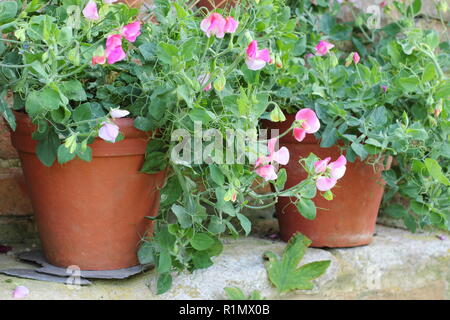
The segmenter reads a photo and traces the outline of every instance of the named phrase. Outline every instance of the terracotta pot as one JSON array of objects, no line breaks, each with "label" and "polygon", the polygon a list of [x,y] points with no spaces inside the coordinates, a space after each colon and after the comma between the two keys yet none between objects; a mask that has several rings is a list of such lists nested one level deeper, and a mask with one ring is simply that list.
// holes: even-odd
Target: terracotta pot
[{"label": "terracotta pot", "polygon": [[[372,166],[358,160],[353,163],[348,163],[345,175],[333,189],[334,198],[331,202],[326,200],[319,194],[313,199],[317,207],[317,215],[315,220],[309,220],[300,215],[296,207],[291,201],[296,200],[285,197],[280,197],[276,207],[281,236],[284,241],[288,241],[295,232],[300,232],[312,240],[312,247],[351,247],[369,244],[372,240],[379,208],[383,196],[385,183],[380,175],[383,169],[382,165]],[[288,134],[280,140],[280,146],[286,146],[290,152],[291,160],[286,167],[288,177],[286,188],[293,187],[308,176],[297,160],[313,153],[322,159],[330,156],[334,162],[341,154],[339,147],[321,148],[319,143],[313,135],[307,135],[304,141],[300,143],[294,139],[292,135]],[[280,133],[284,132],[294,122],[294,115],[288,115],[283,123],[264,122],[267,129],[280,129]]]},{"label": "terracotta pot", "polygon": [[209,10],[212,11],[218,8],[223,8],[227,6],[227,5],[234,6],[240,0],[199,0],[196,5],[199,9],[201,7],[205,7]]},{"label": "terracotta pot", "polygon": [[134,128],[132,119],[120,119],[116,120],[125,139],[114,144],[98,139],[92,144],[93,159],[90,163],[75,159],[63,165],[56,163],[51,167],[44,166],[37,157],[35,151],[37,142],[30,137],[35,127],[24,113],[16,113],[17,127],[11,138],[13,144],[18,151],[40,234],[43,250],[47,259],[51,264],[61,267],[75,265],[84,270],[114,270],[138,265],[137,252],[140,240],[143,236],[152,232],[152,222],[145,216],[155,216],[159,208],[159,188],[163,184],[165,177],[163,172],[153,175],[144,174],[139,172],[144,160],[144,155],[149,135]]}]

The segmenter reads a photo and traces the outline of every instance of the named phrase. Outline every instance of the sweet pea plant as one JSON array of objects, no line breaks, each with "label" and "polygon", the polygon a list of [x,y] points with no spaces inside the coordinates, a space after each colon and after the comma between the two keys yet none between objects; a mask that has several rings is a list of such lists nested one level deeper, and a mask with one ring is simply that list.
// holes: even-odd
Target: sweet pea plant
[{"label": "sweet pea plant", "polygon": [[[258,121],[272,103],[270,93],[258,85],[261,75],[276,70],[280,59],[277,46],[277,36],[288,41],[293,27],[289,8],[280,0],[263,0],[258,4],[252,1],[227,11],[218,10],[211,13],[195,10],[184,1],[157,0],[148,22],[137,20],[137,10],[112,1],[75,0],[63,1],[33,1],[25,3],[9,1],[0,3],[0,29],[3,35],[0,42],[1,112],[15,130],[14,116],[6,101],[6,94],[13,93],[13,110],[26,113],[38,128],[32,138],[39,140],[36,153],[44,165],[51,166],[56,160],[61,164],[76,158],[91,162],[92,156],[90,145],[97,137],[113,144],[123,138],[113,119],[127,117],[133,119],[136,129],[154,132],[149,142],[142,172],[151,173],[165,170],[168,179],[161,191],[161,206],[158,217],[148,217],[156,222],[153,237],[144,239],[139,254],[141,263],[155,263],[158,274],[157,293],[170,289],[173,271],[192,270],[210,267],[213,257],[222,251],[221,236],[230,234],[237,236],[241,230],[248,235],[252,224],[242,212],[244,208],[256,209],[273,204],[279,196],[296,197],[300,203],[307,203],[309,210],[315,210],[309,197],[303,197],[318,188],[330,195],[330,190],[345,171],[345,159],[341,158],[331,164],[327,158],[323,163],[314,154],[305,159],[290,159],[287,148],[276,149],[278,137],[267,140],[263,137],[258,141]],[[195,148],[209,141],[207,135],[199,134],[198,126],[220,134],[215,142],[226,142],[243,151],[243,161],[220,161],[220,148],[204,148],[199,161],[185,161],[176,156],[181,143],[187,143]],[[279,135],[293,134],[298,141],[320,129],[320,123],[314,111],[306,108],[300,111],[290,129]],[[310,177],[296,186],[285,190],[286,171],[275,166],[300,160]],[[273,184],[274,192],[260,195],[255,190],[265,183]],[[231,132],[243,136],[243,140],[235,139]],[[268,204],[264,199],[274,199]]]},{"label": "sweet pea plant", "polygon": [[[448,75],[448,58],[449,50],[448,37],[441,40],[436,31],[419,29],[415,20],[420,12],[421,1],[400,2],[392,1],[380,4],[380,10],[396,10],[398,15],[392,23],[382,28],[375,28],[369,23],[371,16],[366,13],[355,13],[355,21],[339,23],[340,4],[336,1],[330,6],[324,2],[289,1],[297,23],[292,36],[299,38],[295,45],[280,44],[281,65],[275,74],[266,73],[259,81],[272,94],[275,107],[262,116],[273,121],[284,120],[281,109],[288,113],[294,113],[303,108],[310,108],[315,111],[323,126],[317,134],[323,148],[338,144],[345,152],[346,158],[353,163],[357,158],[372,164],[386,163],[391,154],[394,158],[392,168],[382,173],[389,186],[384,198],[387,205],[385,211],[395,217],[402,219],[411,231],[429,224],[448,229],[450,209],[449,197],[448,126],[449,84]],[[342,41],[347,41],[351,46],[342,47]],[[338,1],[351,6],[351,2]],[[395,204],[390,203],[395,198]]]}]

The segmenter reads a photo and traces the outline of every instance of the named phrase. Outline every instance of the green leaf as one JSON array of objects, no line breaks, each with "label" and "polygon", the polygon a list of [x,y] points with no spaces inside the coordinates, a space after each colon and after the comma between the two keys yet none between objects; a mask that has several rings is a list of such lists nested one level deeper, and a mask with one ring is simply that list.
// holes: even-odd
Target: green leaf
[{"label": "green leaf", "polygon": [[16,15],[18,10],[18,6],[17,1],[2,1],[4,2],[0,2],[0,24],[3,24],[9,22],[14,19]]},{"label": "green leaf", "polygon": [[432,80],[437,76],[437,72],[434,63],[431,62],[425,66],[422,76],[422,81],[424,82]]},{"label": "green leaf", "polygon": [[81,148],[77,148],[76,153],[77,156],[82,160],[87,162],[91,162],[92,160],[92,148],[88,146],[85,147],[87,148],[83,151]]},{"label": "green leaf", "polygon": [[174,58],[178,56],[179,48],[176,46],[171,44],[165,43],[159,43],[157,49],[157,55],[160,60],[164,63],[169,65],[173,63],[174,59]]},{"label": "green leaf", "polygon": [[60,87],[63,93],[69,100],[80,101],[85,101],[87,98],[86,93],[80,81],[76,80],[69,80],[71,81],[66,81],[61,83]]},{"label": "green leaf", "polygon": [[192,121],[199,121],[203,123],[203,124],[207,124],[208,123],[213,119],[214,115],[209,111],[204,110],[204,109],[197,108],[192,110],[188,114]]},{"label": "green leaf", "polygon": [[64,144],[61,144],[58,149],[57,151],[57,155],[58,163],[62,164],[66,163],[75,158],[76,154],[74,153],[70,153],[70,149],[66,148]]},{"label": "green leaf", "polygon": [[392,204],[385,209],[384,212],[395,218],[401,218],[407,215],[408,215],[408,213],[407,211],[402,205],[398,204]]},{"label": "green leaf", "polygon": [[241,225],[244,230],[245,234],[248,235],[251,231],[251,223],[249,219],[244,215],[239,213],[236,214],[236,215],[238,219],[239,220]]},{"label": "green leaf", "polygon": [[58,36],[57,40],[59,45],[64,47],[65,46],[69,45],[72,40],[73,37],[72,28],[67,26],[62,28],[58,34]]},{"label": "green leaf", "polygon": [[448,178],[443,174],[442,169],[438,162],[436,160],[429,158],[428,158],[424,160],[425,165],[430,175],[435,179],[441,183],[445,185],[450,186],[450,182]]},{"label": "green leaf", "polygon": [[16,127],[16,124],[15,117],[12,111],[4,100],[0,94],[0,116],[2,116],[8,123],[13,131],[15,131]]},{"label": "green leaf", "polygon": [[295,290],[310,290],[314,287],[312,281],[325,273],[331,262],[329,261],[319,261],[307,264],[299,268],[298,265],[302,259],[311,241],[303,235],[298,233],[291,238],[284,251],[281,259],[272,252],[265,253],[265,256],[270,260],[266,263],[266,267],[270,281],[277,288],[280,293]]},{"label": "green leaf", "polygon": [[316,219],[316,212],[317,210],[314,202],[310,199],[299,198],[297,202],[295,204],[300,214],[307,219],[312,220]]},{"label": "green leaf", "polygon": [[422,6],[422,1],[420,0],[414,0],[414,1],[411,6],[412,13],[414,16],[420,13]]},{"label": "green leaf", "polygon": [[41,162],[46,166],[51,167],[57,156],[57,151],[60,145],[60,141],[57,134],[51,129],[44,137],[43,139],[38,142],[36,149],[36,153]]},{"label": "green leaf", "polygon": [[247,298],[243,291],[239,288],[235,287],[227,287],[223,289],[226,293],[230,301],[231,300],[247,300]]},{"label": "green leaf", "polygon": [[278,176],[276,181],[275,184],[278,189],[279,190],[283,190],[285,186],[287,179],[287,173],[285,168],[283,168],[279,170],[277,174]]},{"label": "green leaf", "polygon": [[28,96],[25,105],[27,113],[32,117],[39,114],[58,109],[60,104],[60,96],[58,92],[49,87],[47,87],[39,91],[32,91]]},{"label": "green leaf", "polygon": [[190,228],[188,227],[192,226],[192,219],[188,212],[187,213],[186,209],[178,205],[174,204],[171,208],[171,209],[174,213],[175,214],[180,225],[183,229]]},{"label": "green leaf", "polygon": [[366,150],[363,145],[357,142],[353,142],[351,145],[352,150],[363,160],[368,156],[368,152]]},{"label": "green leaf", "polygon": [[140,263],[143,264],[155,264],[154,248],[152,243],[148,242],[144,242],[141,246],[138,252],[138,258]]},{"label": "green leaf", "polygon": [[420,82],[418,78],[414,76],[410,77],[399,78],[398,83],[406,92],[410,92],[417,91],[418,87]]},{"label": "green leaf", "polygon": [[166,292],[171,288],[172,284],[172,277],[170,273],[166,273],[159,275],[159,277],[157,283],[157,293],[158,295],[162,294]]},{"label": "green leaf", "polygon": [[218,166],[214,165],[211,165],[210,168],[210,174],[211,178],[214,182],[220,186],[223,186],[225,182],[225,177],[221,170]]},{"label": "green leaf", "polygon": [[171,256],[169,250],[168,250],[164,248],[160,252],[158,261],[157,265],[157,269],[158,273],[165,273],[170,271],[172,264]]},{"label": "green leaf", "polygon": [[204,251],[195,251],[192,255],[193,264],[195,269],[204,269],[208,268],[213,265],[210,254],[208,252]]},{"label": "green leaf", "polygon": [[209,249],[215,242],[213,238],[211,238],[208,234],[204,233],[197,233],[190,239],[190,243],[195,250],[201,251]]},{"label": "green leaf", "polygon": [[81,105],[75,108],[75,109],[73,112],[73,120],[76,122],[92,119],[92,114],[90,105],[89,103],[85,103]]}]

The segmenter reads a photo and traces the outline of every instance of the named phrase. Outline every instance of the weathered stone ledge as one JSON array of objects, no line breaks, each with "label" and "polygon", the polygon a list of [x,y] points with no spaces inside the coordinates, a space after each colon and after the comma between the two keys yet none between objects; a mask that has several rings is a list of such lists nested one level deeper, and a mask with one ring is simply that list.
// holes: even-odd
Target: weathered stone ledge
[{"label": "weathered stone ledge", "polygon": [[[450,237],[447,233],[445,240],[439,240],[436,233],[412,234],[403,230],[378,226],[377,233],[372,244],[364,247],[340,249],[310,249],[301,264],[326,259],[333,262],[325,275],[316,281],[316,287],[311,291],[299,291],[283,296],[278,296],[276,291],[269,283],[264,266],[263,253],[270,250],[280,255],[286,245],[278,241],[271,241],[255,237],[243,238],[236,240],[226,239],[224,253],[215,259],[215,265],[206,270],[198,270],[191,274],[184,273],[175,277],[172,291],[157,297],[148,287],[154,288],[155,278],[154,270],[127,280],[115,281],[103,281],[95,280],[93,285],[75,290],[63,285],[8,277],[0,274],[0,300],[8,299],[16,285],[26,285],[30,290],[29,299],[225,299],[223,287],[238,286],[248,293],[258,289],[266,298],[275,299],[450,299]],[[0,268],[27,267],[23,263],[17,262],[12,255],[1,255],[0,256]]]}]

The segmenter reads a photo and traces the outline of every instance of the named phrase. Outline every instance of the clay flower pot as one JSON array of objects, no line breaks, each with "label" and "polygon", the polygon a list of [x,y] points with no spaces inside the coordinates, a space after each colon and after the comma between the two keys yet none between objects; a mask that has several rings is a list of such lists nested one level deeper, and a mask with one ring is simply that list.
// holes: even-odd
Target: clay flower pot
[{"label": "clay flower pot", "polygon": [[30,137],[35,128],[28,116],[22,113],[16,113],[17,129],[11,136],[12,143],[18,151],[36,219],[45,256],[51,264],[61,267],[76,265],[83,270],[112,270],[131,267],[138,264],[137,251],[141,238],[152,231],[152,222],[144,217],[156,215],[159,207],[159,189],[166,178],[163,172],[153,175],[144,174],[139,172],[144,160],[144,155],[149,135],[134,128],[132,119],[117,119],[116,123],[125,139],[114,144],[98,139],[92,144],[93,158],[90,163],[75,159],[63,165],[56,163],[51,167],[44,166],[37,157],[35,151],[37,142]]},{"label": "clay flower pot", "polygon": [[[345,175],[332,190],[335,198],[331,201],[326,200],[319,194],[313,199],[317,208],[317,217],[313,220],[309,220],[303,217],[288,197],[280,197],[276,207],[276,212],[279,223],[281,238],[287,242],[296,232],[300,232],[312,240],[312,247],[350,247],[370,244],[372,240],[375,228],[378,212],[384,191],[385,183],[381,176],[383,165],[372,166],[358,160],[353,163],[348,162]],[[280,139],[280,147],[285,146],[289,149],[291,160],[285,168],[287,172],[288,179],[285,188],[293,187],[308,176],[297,160],[306,157],[312,152],[322,159],[330,156],[334,162],[341,154],[339,147],[321,148],[318,140],[312,135],[308,135],[303,142],[296,141],[291,134]],[[264,122],[267,129],[279,129],[280,133],[288,129],[294,120],[294,115],[286,115],[287,120],[282,123]]]}]

